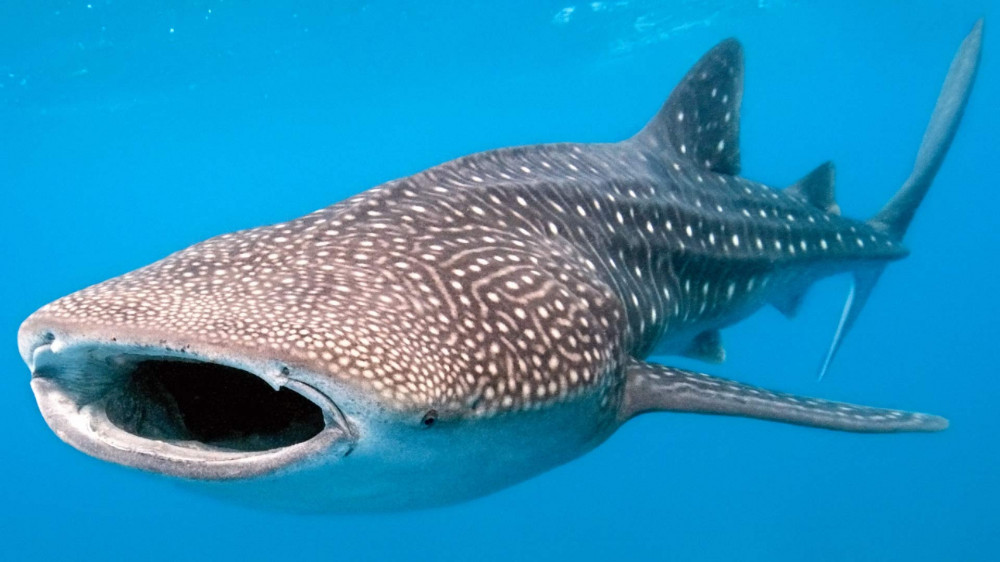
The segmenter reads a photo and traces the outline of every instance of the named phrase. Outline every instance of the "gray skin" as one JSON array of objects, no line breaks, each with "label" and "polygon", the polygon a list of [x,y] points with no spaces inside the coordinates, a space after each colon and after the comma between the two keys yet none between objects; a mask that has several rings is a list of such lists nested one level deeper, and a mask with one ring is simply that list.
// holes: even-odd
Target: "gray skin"
[{"label": "gray skin", "polygon": [[641,360],[654,350],[719,361],[724,357],[718,331],[770,303],[790,313],[807,287],[818,278],[846,271],[857,281],[829,357],[850,327],[885,264],[907,254],[900,241],[957,128],[978,64],[983,23],[978,22],[955,57],[909,182],[873,221],[843,219],[833,200],[832,166],[824,164],[793,187],[779,190],[739,177],[738,127],[743,75],[741,47],[731,39],[716,46],[693,67],[649,126],[631,139],[611,144],[558,144],[502,149],[468,156],[386,184],[290,222],[217,236],[144,267],[42,306],[23,323],[17,338],[41,412],[57,436],[82,451],[104,460],[180,478],[213,493],[256,504],[303,510],[386,510],[440,505],[488,494],[582,455],[639,413],[661,411],[725,414],[857,432],[937,431],[948,425],[941,417],[800,398]]}]

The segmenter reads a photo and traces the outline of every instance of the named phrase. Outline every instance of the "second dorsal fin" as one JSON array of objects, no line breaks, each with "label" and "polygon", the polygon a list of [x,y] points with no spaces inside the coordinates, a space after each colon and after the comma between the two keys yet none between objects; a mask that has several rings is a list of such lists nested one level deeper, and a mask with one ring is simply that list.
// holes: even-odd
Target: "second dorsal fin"
[{"label": "second dorsal fin", "polygon": [[835,176],[835,168],[832,162],[825,162],[797,182],[786,189],[787,194],[801,198],[817,208],[829,214],[840,215],[840,209],[835,200],[834,194]]},{"label": "second dorsal fin", "polygon": [[670,158],[692,162],[698,167],[721,174],[736,175],[740,168],[739,137],[739,114],[743,89],[743,58],[741,45],[734,38],[720,43],[703,56],[682,79],[658,113],[634,139],[659,152],[666,152]]}]

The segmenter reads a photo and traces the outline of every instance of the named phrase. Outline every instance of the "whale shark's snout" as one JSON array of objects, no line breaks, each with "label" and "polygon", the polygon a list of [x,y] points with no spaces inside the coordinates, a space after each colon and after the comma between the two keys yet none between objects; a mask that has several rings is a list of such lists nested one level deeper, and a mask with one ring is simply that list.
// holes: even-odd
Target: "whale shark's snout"
[{"label": "whale shark's snout", "polygon": [[356,439],[336,404],[315,386],[297,378],[291,369],[232,354],[222,354],[185,345],[173,345],[167,337],[115,337],[113,326],[74,326],[62,323],[42,310],[25,320],[18,337],[21,355],[32,371],[31,386],[44,420],[60,438],[89,455],[120,464],[182,478],[205,480],[243,479],[296,470],[317,461],[347,455]]}]

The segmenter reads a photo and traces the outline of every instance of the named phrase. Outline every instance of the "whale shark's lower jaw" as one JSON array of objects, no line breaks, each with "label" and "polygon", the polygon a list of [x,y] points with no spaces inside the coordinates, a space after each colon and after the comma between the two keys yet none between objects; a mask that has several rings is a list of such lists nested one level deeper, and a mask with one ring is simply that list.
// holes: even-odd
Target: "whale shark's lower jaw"
[{"label": "whale shark's lower jaw", "polygon": [[347,455],[355,444],[353,434],[336,405],[311,385],[286,377],[279,381],[263,377],[250,360],[243,364],[238,360],[208,361],[191,352],[162,347],[71,339],[64,342],[50,332],[39,335],[29,352],[34,396],[47,424],[63,440],[86,454],[111,462],[176,477],[199,480],[228,480],[254,478],[292,471]]}]

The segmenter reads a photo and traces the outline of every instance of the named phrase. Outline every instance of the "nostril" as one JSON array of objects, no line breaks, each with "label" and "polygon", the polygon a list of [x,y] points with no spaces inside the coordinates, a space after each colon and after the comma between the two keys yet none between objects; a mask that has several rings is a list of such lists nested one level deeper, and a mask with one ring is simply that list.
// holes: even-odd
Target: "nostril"
[{"label": "nostril", "polygon": [[36,358],[39,352],[44,349],[54,351],[59,342],[57,340],[56,335],[52,330],[36,331],[22,328],[18,337],[18,342],[22,357],[29,367],[34,372]]},{"label": "nostril", "polygon": [[52,351],[56,351],[59,343],[54,332],[47,330],[37,335],[30,349],[31,357],[34,357],[37,352],[43,348],[47,348]]}]

